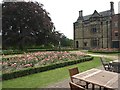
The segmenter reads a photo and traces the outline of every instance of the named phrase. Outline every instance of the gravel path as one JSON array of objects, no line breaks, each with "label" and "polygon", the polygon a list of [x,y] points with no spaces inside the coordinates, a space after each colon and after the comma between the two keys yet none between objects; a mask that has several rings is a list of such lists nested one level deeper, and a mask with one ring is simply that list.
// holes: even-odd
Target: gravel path
[{"label": "gravel path", "polygon": [[64,80],[54,84],[47,86],[47,88],[70,88],[69,85],[70,79],[68,78]]}]

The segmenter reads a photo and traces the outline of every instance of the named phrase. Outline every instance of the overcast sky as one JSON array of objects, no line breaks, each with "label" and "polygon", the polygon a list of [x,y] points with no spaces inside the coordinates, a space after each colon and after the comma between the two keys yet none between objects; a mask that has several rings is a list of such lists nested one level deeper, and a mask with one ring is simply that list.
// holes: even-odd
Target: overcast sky
[{"label": "overcast sky", "polygon": [[[37,1],[43,4],[44,5],[44,9],[46,9],[50,14],[50,16],[55,26],[57,31],[61,31],[59,32],[62,33],[66,36],[71,39],[73,39],[73,21],[74,23],[77,19],[79,15],[79,11],[82,10],[83,10],[83,16],[91,14],[93,14],[94,10],[97,10],[99,12],[107,10],[110,10],[110,3],[112,0],[30,0],[33,1]],[[118,3],[120,0],[113,0],[114,3],[115,14],[116,13],[118,13]]]}]

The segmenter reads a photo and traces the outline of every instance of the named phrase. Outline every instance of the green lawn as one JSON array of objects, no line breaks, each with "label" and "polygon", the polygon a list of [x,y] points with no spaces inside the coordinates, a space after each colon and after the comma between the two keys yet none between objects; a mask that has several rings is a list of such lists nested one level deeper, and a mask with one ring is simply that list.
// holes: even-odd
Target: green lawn
[{"label": "green lawn", "polygon": [[35,88],[44,87],[50,84],[61,81],[62,80],[66,79],[70,76],[69,75],[68,69],[74,67],[79,67],[79,69],[81,72],[92,68],[97,67],[101,65],[100,59],[96,57],[95,56],[94,60],[86,62],[80,63],[78,64],[65,67],[52,70],[39,73],[30,75],[28,76],[18,78],[10,80],[5,81],[4,80],[2,84],[3,86],[1,87],[6,88]]}]

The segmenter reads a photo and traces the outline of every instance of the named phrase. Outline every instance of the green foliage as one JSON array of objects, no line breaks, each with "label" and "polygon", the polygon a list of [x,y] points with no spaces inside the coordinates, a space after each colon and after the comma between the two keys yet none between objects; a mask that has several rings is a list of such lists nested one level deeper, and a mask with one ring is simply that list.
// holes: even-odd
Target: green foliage
[{"label": "green foliage", "polygon": [[61,46],[66,47],[73,47],[73,40],[72,39],[68,39],[67,37],[63,35],[61,39],[60,38],[61,44]]},{"label": "green foliage", "polygon": [[115,54],[120,53],[120,51],[95,51],[89,50],[88,52],[96,53],[107,54]]},{"label": "green foliage", "polygon": [[21,50],[2,50],[2,54],[7,55],[19,54],[23,54],[25,52]]},{"label": "green foliage", "polygon": [[[59,51],[58,48],[54,48],[48,49],[50,48],[46,49],[48,48],[38,47],[36,48],[32,48],[28,49],[30,48],[23,50],[17,50],[19,49],[11,50],[13,49],[7,50],[2,50],[1,54],[6,55],[11,55],[18,54],[22,54],[30,52],[44,51]],[[69,48],[61,48],[60,52],[61,51],[73,51],[75,49]]]},{"label": "green foliage", "polygon": [[[65,36],[63,35],[57,31],[55,31],[55,27],[50,17],[48,12],[44,9],[43,8],[43,4],[37,2],[33,2],[29,1],[31,2],[3,2],[2,5],[2,24],[3,22],[2,29],[2,45],[4,49],[9,49],[7,48],[12,47],[17,48],[22,50],[27,48],[28,47],[32,47],[34,44],[34,46],[38,45],[42,45],[49,46],[46,48],[51,48],[51,46],[58,46],[58,42],[60,41],[60,37],[61,37]],[[69,44],[64,44],[63,45],[63,41],[64,43],[66,42],[66,38],[65,41],[62,40],[63,47],[65,45],[65,46]],[[68,38],[67,40],[67,43],[69,42]]]},{"label": "green foliage", "polygon": [[11,79],[24,76],[36,73],[50,70],[57,68],[63,67],[75,64],[86,61],[92,60],[94,58],[89,56],[88,57],[82,58],[79,60],[66,61],[64,62],[52,64],[44,66],[39,67],[35,67],[24,69],[25,70],[16,71],[9,73],[5,73],[2,75],[2,79],[5,80]]},{"label": "green foliage", "polygon": [[96,48],[91,50],[90,50],[87,52],[99,53],[103,53],[106,54],[104,53],[109,54],[120,53],[119,49],[117,48]]}]

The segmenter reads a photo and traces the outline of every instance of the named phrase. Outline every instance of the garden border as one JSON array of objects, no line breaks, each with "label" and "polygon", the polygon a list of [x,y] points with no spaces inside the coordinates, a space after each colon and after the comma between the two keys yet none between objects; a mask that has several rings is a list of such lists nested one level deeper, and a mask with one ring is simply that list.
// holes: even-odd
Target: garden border
[{"label": "garden border", "polygon": [[105,53],[109,54],[120,53],[120,51],[96,51],[88,50],[88,52],[96,53],[100,53],[107,54]]},{"label": "garden border", "polygon": [[2,80],[7,80],[20,77],[28,75],[37,73],[50,70],[58,68],[63,67],[70,65],[71,65],[83,62],[93,60],[94,57],[89,56],[88,58],[88,56],[83,58],[82,58],[78,60],[66,61],[61,63],[57,63],[44,66],[36,67],[28,68],[23,70],[15,71],[10,73],[6,73],[2,74]]},{"label": "garden border", "polygon": [[[29,49],[25,50],[2,50],[2,52],[0,52],[1,55],[8,55],[21,54],[28,53],[37,52],[42,51],[40,52],[49,51],[59,51],[58,49]],[[60,49],[60,51],[69,51],[74,51],[74,49]]]}]

